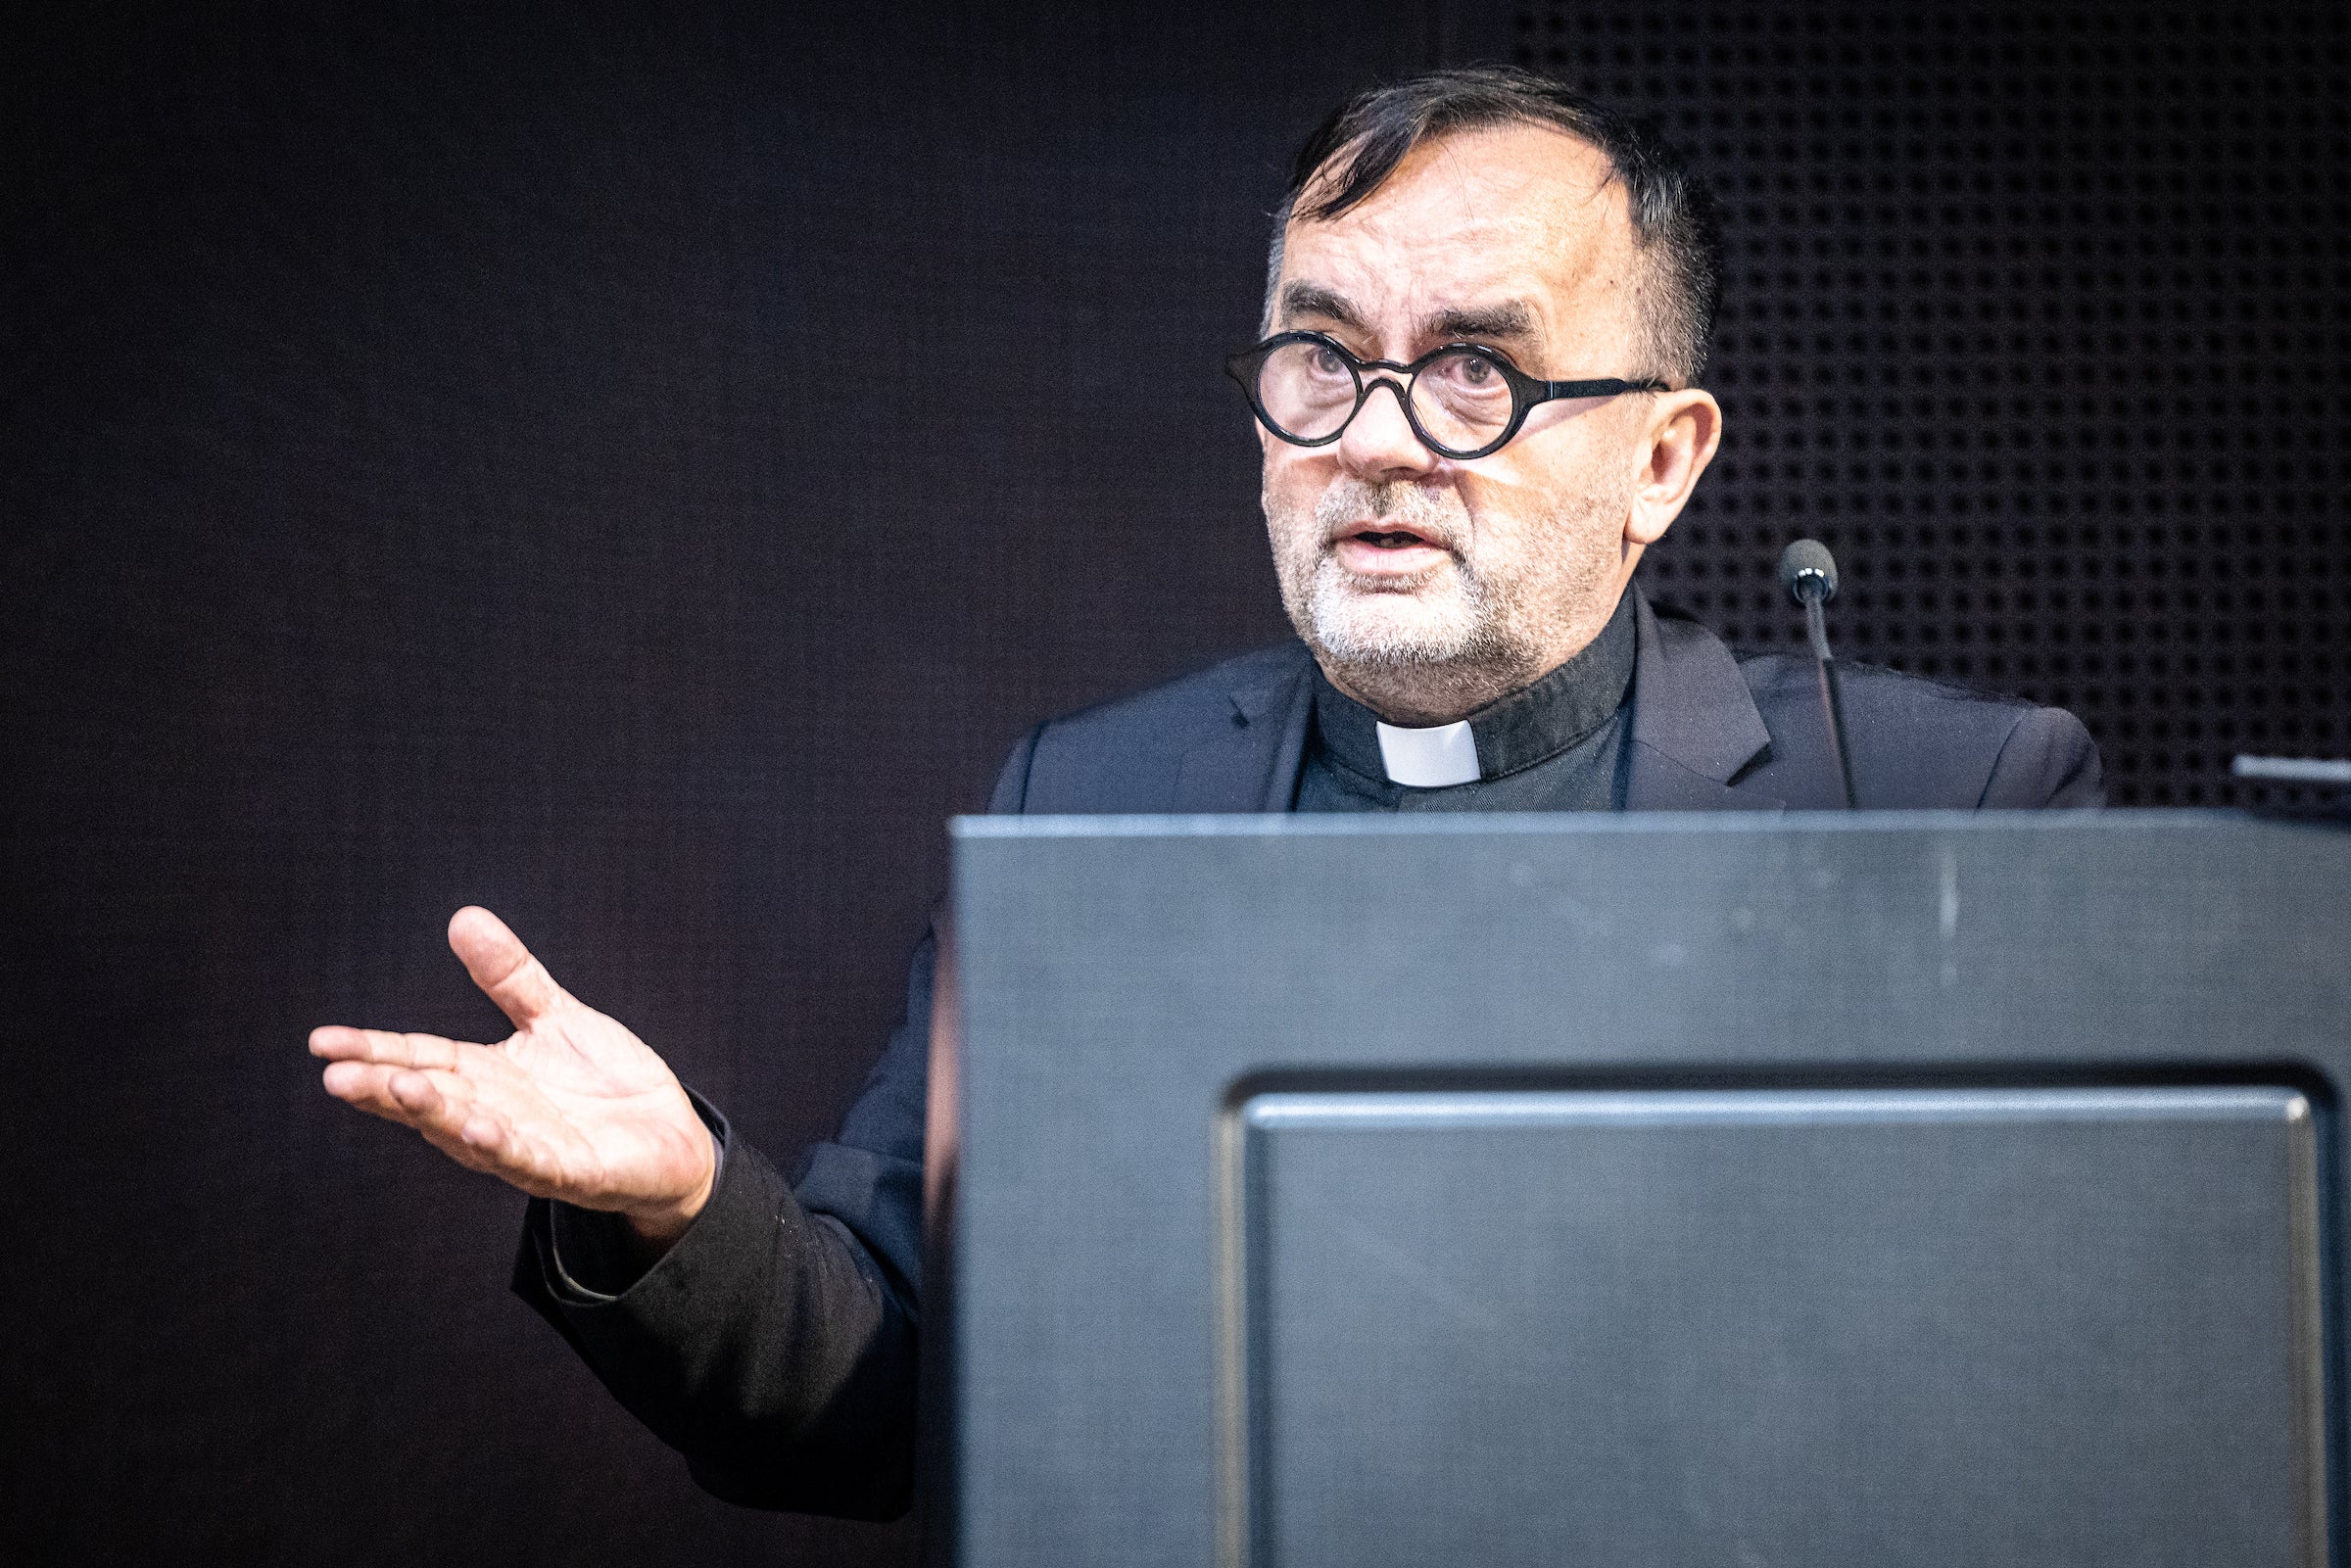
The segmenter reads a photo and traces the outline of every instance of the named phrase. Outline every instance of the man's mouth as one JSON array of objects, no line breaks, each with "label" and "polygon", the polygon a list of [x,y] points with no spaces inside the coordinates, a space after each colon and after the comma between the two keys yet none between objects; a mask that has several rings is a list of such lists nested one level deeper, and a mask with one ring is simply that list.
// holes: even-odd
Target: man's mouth
[{"label": "man's mouth", "polygon": [[1447,546],[1411,528],[1367,524],[1342,534],[1332,541],[1332,552],[1343,567],[1359,575],[1415,578],[1450,557]]}]

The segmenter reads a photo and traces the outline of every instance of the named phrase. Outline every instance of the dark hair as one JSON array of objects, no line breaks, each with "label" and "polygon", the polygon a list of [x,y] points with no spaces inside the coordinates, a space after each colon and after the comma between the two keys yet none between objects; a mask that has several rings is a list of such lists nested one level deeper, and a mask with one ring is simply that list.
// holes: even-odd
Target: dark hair
[{"label": "dark hair", "polygon": [[[1655,365],[1634,367],[1686,385],[1696,381],[1705,361],[1719,294],[1720,241],[1711,192],[1650,122],[1619,116],[1564,83],[1513,67],[1444,70],[1359,93],[1326,119],[1300,149],[1285,197],[1275,214],[1267,309],[1270,325],[1286,223],[1294,216],[1315,222],[1335,217],[1368,199],[1420,142],[1452,131],[1514,121],[1556,126],[1601,150],[1626,191],[1635,246],[1652,260],[1661,282],[1644,324]],[[1310,187],[1320,193],[1301,207]]]}]

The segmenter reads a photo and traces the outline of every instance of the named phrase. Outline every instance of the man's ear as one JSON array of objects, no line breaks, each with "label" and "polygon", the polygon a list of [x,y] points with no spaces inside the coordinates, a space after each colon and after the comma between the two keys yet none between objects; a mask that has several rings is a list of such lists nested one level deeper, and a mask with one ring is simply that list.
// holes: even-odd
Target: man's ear
[{"label": "man's ear", "polygon": [[1694,388],[1657,395],[1649,414],[1639,454],[1641,463],[1633,503],[1626,525],[1626,543],[1644,547],[1660,540],[1678,516],[1718,447],[1722,428],[1722,412],[1710,393]]}]

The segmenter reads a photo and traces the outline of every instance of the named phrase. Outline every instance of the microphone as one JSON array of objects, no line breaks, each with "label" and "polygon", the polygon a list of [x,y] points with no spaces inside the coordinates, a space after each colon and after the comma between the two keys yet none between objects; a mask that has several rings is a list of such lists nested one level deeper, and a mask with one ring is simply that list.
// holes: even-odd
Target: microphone
[{"label": "microphone", "polygon": [[1779,561],[1780,580],[1805,612],[1809,641],[1815,657],[1830,746],[1842,782],[1847,809],[1855,809],[1856,800],[1835,661],[1827,638],[1824,605],[1835,595],[1839,585],[1837,567],[1828,546],[1813,539],[1799,539],[1787,546]]}]

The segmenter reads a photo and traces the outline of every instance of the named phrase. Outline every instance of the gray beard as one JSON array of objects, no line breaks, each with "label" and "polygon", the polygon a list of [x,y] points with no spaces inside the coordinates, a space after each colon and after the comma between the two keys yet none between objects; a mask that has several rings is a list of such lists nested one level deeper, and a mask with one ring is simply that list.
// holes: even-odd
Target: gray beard
[{"label": "gray beard", "polygon": [[[1547,546],[1506,577],[1482,568],[1468,547],[1475,534],[1458,492],[1407,483],[1377,485],[1340,477],[1320,495],[1311,520],[1268,505],[1284,606],[1291,622],[1335,684],[1395,722],[1448,723],[1534,681],[1595,634],[1614,605],[1600,603],[1618,564],[1615,550],[1600,548],[1598,518],[1622,509],[1614,498],[1581,497],[1553,517],[1532,523],[1528,537]],[[1371,584],[1342,567],[1330,546],[1333,531],[1367,515],[1411,528],[1449,551],[1453,559],[1396,587]]]}]

